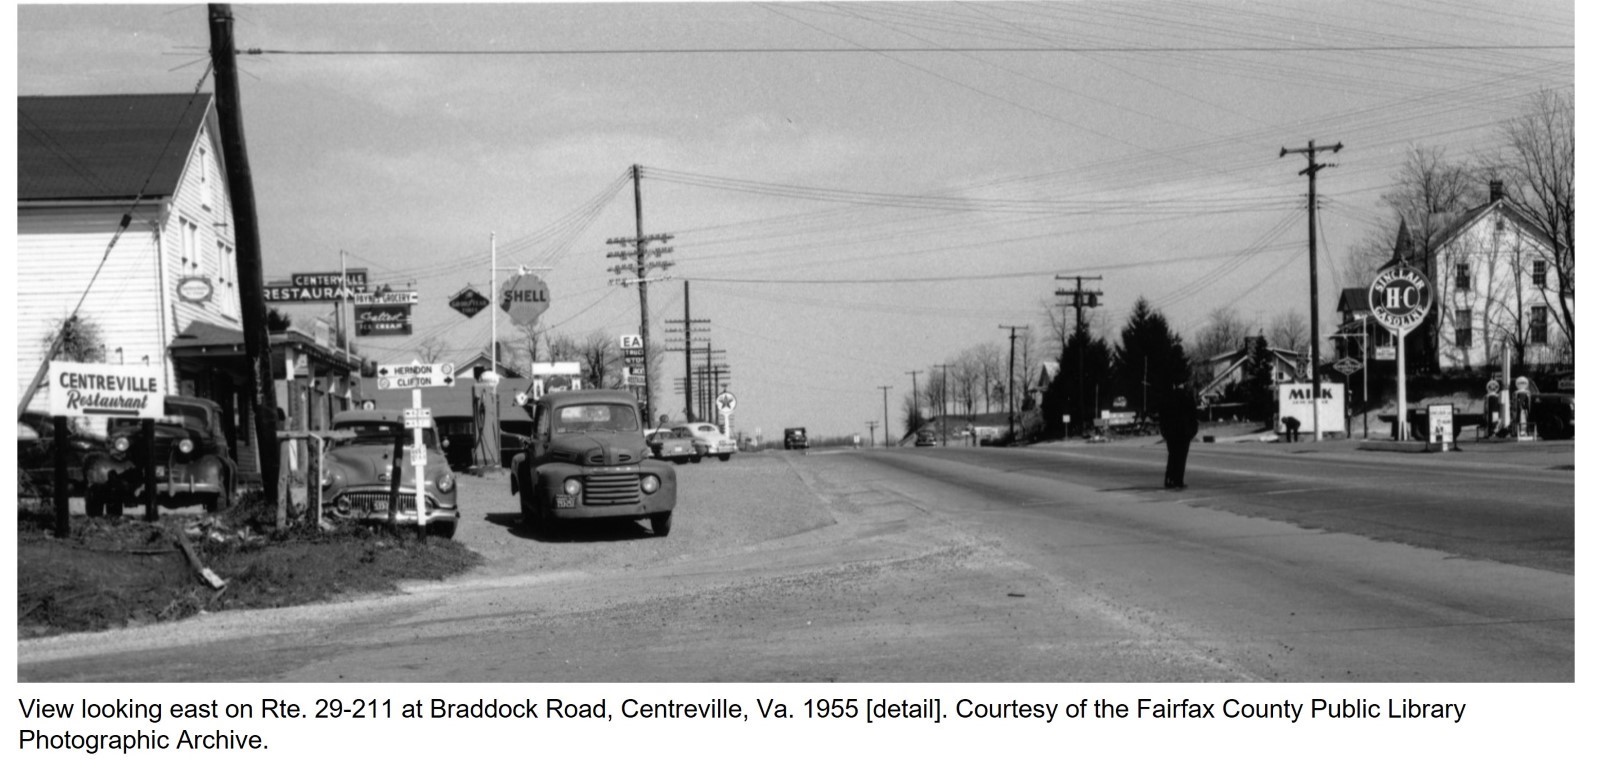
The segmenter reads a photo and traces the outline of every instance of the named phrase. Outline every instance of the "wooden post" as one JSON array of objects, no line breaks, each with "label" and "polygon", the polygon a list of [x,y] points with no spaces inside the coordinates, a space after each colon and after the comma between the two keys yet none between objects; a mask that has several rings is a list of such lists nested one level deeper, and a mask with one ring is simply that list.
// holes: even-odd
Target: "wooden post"
[{"label": "wooden post", "polygon": [[68,447],[68,417],[64,415],[57,415],[52,417],[54,437],[54,469],[53,478],[55,513],[55,534],[59,539],[70,536],[69,492],[67,475]]},{"label": "wooden post", "polygon": [[390,488],[388,498],[388,523],[391,531],[396,523],[396,508],[398,504],[399,489],[402,470],[401,456],[404,450],[405,439],[404,432],[396,432],[392,455]]},{"label": "wooden post", "polygon": [[159,520],[157,501],[155,469],[157,462],[165,463],[166,458],[155,458],[155,431],[153,419],[143,419],[141,423],[141,442],[143,455],[146,459],[144,470],[144,481],[145,521],[152,522]]}]

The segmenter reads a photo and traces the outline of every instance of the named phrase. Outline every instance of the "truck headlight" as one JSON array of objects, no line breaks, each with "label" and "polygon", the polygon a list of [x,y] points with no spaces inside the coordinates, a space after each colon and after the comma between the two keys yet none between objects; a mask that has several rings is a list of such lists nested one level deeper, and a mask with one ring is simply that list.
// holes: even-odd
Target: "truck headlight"
[{"label": "truck headlight", "polygon": [[573,496],[580,494],[582,487],[581,481],[575,478],[571,478],[566,480],[563,485],[563,490],[566,495]]},{"label": "truck headlight", "polygon": [[644,475],[640,481],[640,485],[643,492],[647,494],[652,494],[660,488],[660,482],[657,476],[651,475]]},{"label": "truck headlight", "polygon": [[186,438],[179,441],[178,448],[181,454],[188,454],[193,451],[194,447],[193,440]]},{"label": "truck headlight", "polygon": [[131,445],[127,437],[118,437],[113,444],[113,448],[117,453],[126,453]]}]

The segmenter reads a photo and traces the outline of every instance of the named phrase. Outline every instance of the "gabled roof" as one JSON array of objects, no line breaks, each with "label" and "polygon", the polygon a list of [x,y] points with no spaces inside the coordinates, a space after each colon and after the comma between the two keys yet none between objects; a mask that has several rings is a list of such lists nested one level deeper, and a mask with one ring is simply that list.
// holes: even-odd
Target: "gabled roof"
[{"label": "gabled roof", "polygon": [[126,200],[143,194],[146,198],[170,198],[175,192],[192,146],[212,106],[210,93],[76,96],[18,96],[18,202],[62,200]]},{"label": "gabled roof", "polygon": [[[1481,219],[1491,212],[1497,211],[1506,220],[1554,252],[1554,245],[1544,233],[1535,225],[1527,214],[1507,198],[1500,198],[1462,212],[1439,229],[1432,238],[1430,258],[1449,246],[1459,237]],[[1421,255],[1415,254],[1418,249],[1414,246],[1408,229],[1402,221],[1397,237],[1393,257],[1379,268],[1380,271],[1396,264],[1404,258],[1416,263]]]},{"label": "gabled roof", "polygon": [[1336,312],[1355,314],[1369,314],[1371,310],[1369,297],[1367,289],[1355,288],[1344,288],[1341,292]]}]

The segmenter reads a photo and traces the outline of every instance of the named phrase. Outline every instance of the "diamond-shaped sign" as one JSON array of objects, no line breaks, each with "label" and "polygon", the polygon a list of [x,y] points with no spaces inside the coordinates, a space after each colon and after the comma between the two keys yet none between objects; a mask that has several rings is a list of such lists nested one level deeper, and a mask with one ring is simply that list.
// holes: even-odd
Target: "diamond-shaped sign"
[{"label": "diamond-shaped sign", "polygon": [[1337,371],[1346,376],[1350,376],[1363,368],[1361,362],[1351,357],[1344,357],[1335,362],[1332,366]]},{"label": "diamond-shaped sign", "polygon": [[470,318],[490,305],[488,299],[470,287],[459,292],[450,299],[449,306]]}]

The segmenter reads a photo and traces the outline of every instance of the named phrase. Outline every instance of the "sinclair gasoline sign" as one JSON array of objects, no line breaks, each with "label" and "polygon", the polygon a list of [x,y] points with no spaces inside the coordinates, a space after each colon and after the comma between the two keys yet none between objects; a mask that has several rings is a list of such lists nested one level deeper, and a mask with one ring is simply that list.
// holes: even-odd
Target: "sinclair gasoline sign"
[{"label": "sinclair gasoline sign", "polygon": [[1369,303],[1374,320],[1394,332],[1402,333],[1418,326],[1425,318],[1433,302],[1433,288],[1425,274],[1410,265],[1399,264],[1380,272],[1369,288]]},{"label": "sinclair gasoline sign", "polygon": [[58,416],[107,416],[145,418],[158,418],[164,415],[164,395],[160,390],[158,370],[148,366],[131,366],[53,361],[49,363],[49,413]]}]

